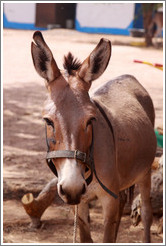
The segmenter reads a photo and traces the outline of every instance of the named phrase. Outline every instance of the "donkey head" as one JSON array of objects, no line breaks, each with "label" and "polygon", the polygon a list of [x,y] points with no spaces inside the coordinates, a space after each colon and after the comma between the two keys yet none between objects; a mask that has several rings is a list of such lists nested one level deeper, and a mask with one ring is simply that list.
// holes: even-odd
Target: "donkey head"
[{"label": "donkey head", "polygon": [[[68,75],[67,77],[63,76],[59,69],[49,48],[43,38],[42,34],[38,31],[33,34],[34,43],[32,41],[31,49],[33,61],[37,72],[46,80],[46,86],[48,90],[48,99],[46,100],[43,112],[43,117],[46,123],[48,150],[52,153],[60,153],[67,150],[69,153],[73,153],[75,149],[88,156],[89,154],[92,142],[92,123],[95,118],[96,120],[96,110],[89,97],[88,91],[89,91],[92,81],[98,78],[103,73],[107,66],[111,55],[111,42],[102,38],[99,43],[83,63],[74,58],[70,52],[65,58],[64,56],[64,67],[67,71]],[[70,204],[79,204],[82,195],[86,192],[87,186],[85,179],[85,174],[86,166],[82,159],[72,158],[62,155],[61,158],[52,157],[52,162],[57,171],[58,179],[58,192],[61,198],[66,202]]]}]

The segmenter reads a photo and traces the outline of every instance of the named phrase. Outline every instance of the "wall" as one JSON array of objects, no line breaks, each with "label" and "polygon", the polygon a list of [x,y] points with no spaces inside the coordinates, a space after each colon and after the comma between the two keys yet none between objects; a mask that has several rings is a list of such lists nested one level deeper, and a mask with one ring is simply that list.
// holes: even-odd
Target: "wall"
[{"label": "wall", "polygon": [[26,29],[30,29],[34,30],[38,29],[44,29],[42,28],[36,28],[35,25],[36,6],[36,3],[4,3],[3,6],[3,27],[6,28]]},{"label": "wall", "polygon": [[76,15],[76,29],[79,31],[93,33],[102,33],[117,34],[128,35],[130,34],[129,30],[133,27],[133,23],[135,8],[135,3],[79,3],[77,4]]}]

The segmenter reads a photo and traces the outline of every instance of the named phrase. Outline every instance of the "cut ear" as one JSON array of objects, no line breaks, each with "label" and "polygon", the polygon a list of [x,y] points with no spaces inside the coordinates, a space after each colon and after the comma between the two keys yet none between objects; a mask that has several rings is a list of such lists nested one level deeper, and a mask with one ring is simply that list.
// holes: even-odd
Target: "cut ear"
[{"label": "cut ear", "polygon": [[97,46],[96,47],[91,53],[88,58],[84,61],[78,73],[79,77],[83,79],[86,82],[91,84],[90,82],[98,78],[105,70],[108,64],[111,54],[111,43],[109,40],[105,39],[101,39]]},{"label": "cut ear", "polygon": [[33,36],[35,43],[32,42],[31,45],[31,51],[34,65],[36,70],[39,74],[42,77],[48,81],[46,82],[50,82],[54,80],[60,76],[60,72],[54,59],[51,51],[45,42],[41,32],[37,31],[36,31]]}]

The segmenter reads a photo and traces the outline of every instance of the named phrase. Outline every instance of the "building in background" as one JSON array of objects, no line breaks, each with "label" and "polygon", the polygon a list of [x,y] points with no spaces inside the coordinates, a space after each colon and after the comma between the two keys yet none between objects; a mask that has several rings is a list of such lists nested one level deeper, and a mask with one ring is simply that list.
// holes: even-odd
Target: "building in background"
[{"label": "building in background", "polygon": [[55,28],[64,28],[75,29],[82,32],[95,33],[117,34],[120,35],[130,35],[130,29],[143,29],[143,24],[141,8],[141,3],[74,3],[28,3],[21,2],[23,3],[3,3],[3,27],[7,28],[26,29],[35,30]]},{"label": "building in background", "polygon": [[130,33],[130,29],[137,28],[143,28],[142,14],[141,9],[141,4],[129,3],[99,3],[101,4],[93,3],[87,3],[83,4],[79,3],[78,5],[77,3],[76,22],[76,29],[80,31],[91,33],[102,33],[124,35],[129,35]]},{"label": "building in background", "polygon": [[66,4],[60,3],[4,3],[3,8],[3,27],[6,28],[24,29],[35,30],[54,28],[75,28],[75,16],[76,4],[74,3],[64,3]]},{"label": "building in background", "polygon": [[30,30],[32,29],[36,29],[35,23],[36,15],[36,4],[34,3],[4,3],[3,6],[3,27],[5,28],[24,29]]}]

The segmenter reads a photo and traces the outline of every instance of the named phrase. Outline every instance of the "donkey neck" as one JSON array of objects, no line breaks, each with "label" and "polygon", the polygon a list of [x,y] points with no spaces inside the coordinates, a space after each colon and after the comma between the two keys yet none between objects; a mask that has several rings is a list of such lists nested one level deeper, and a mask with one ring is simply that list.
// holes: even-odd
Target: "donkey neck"
[{"label": "donkey neck", "polygon": [[[100,147],[101,152],[103,151],[108,153],[109,152],[112,159],[114,159],[111,155],[115,156],[116,151],[115,146],[115,138],[114,131],[112,123],[112,118],[111,120],[110,115],[109,113],[109,117],[107,113],[106,114],[106,110],[103,106],[101,102],[100,103],[96,100],[92,100],[95,105],[97,109],[97,117],[98,119],[94,125],[94,129],[96,138],[95,145],[97,145],[97,148]],[[106,143],[104,146],[106,147],[101,147],[101,142],[105,143],[107,142],[108,142],[107,146]],[[102,156],[108,156],[106,153]],[[99,144],[100,146],[98,146]]]}]

